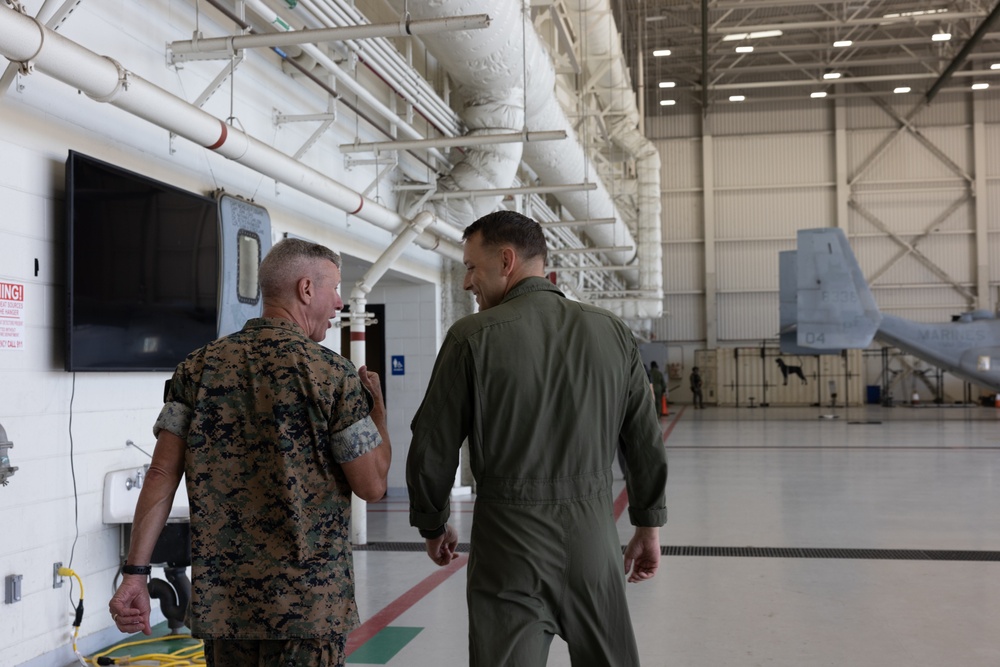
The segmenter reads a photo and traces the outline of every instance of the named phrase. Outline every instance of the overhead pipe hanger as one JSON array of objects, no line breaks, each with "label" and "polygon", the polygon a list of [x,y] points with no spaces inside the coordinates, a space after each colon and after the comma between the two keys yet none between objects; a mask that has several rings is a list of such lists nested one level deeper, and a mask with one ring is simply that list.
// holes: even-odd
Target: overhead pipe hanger
[{"label": "overhead pipe hanger", "polygon": [[409,140],[340,144],[340,150],[344,153],[396,150],[409,150],[423,148],[459,147],[506,143],[520,143],[559,140],[565,140],[568,136],[566,130],[551,130],[553,131],[517,132],[507,132],[495,134],[469,134],[461,136],[416,140]]},{"label": "overhead pipe hanger", "polygon": [[218,51],[234,52],[247,48],[271,48],[316,43],[386,37],[402,37],[447,31],[481,29],[489,27],[492,19],[486,14],[470,15],[412,21],[408,19],[397,23],[371,24],[355,26],[296,30],[291,32],[242,35],[204,39],[198,34],[191,40],[181,40],[170,43],[169,47],[175,59],[183,60],[186,55]]}]

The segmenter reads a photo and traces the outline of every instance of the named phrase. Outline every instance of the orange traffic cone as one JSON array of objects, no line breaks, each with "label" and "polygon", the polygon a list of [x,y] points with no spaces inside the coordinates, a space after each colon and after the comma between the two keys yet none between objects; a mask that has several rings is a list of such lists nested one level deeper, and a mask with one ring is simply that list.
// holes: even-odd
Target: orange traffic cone
[{"label": "orange traffic cone", "polygon": [[[661,415],[665,416],[669,416],[669,411],[667,397],[665,393],[662,397],[661,406]],[[1000,395],[998,395],[998,407],[1000,407]]]},{"label": "orange traffic cone", "polygon": [[995,397],[995,406],[996,408],[1000,408],[1000,393],[997,393]]}]

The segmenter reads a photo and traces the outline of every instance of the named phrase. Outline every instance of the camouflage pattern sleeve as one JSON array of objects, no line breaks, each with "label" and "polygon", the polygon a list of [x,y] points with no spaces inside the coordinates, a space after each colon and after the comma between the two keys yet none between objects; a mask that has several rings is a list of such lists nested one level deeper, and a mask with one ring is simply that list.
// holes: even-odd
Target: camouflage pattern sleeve
[{"label": "camouflage pattern sleeve", "polygon": [[381,437],[372,419],[367,416],[361,420],[336,433],[331,435],[331,448],[335,462],[339,464],[351,461],[380,445],[382,441]]},{"label": "camouflage pattern sleeve", "polygon": [[330,420],[331,448],[335,460],[338,464],[353,460],[381,444],[381,437],[370,415],[371,407],[370,396],[356,372],[350,372],[345,374],[339,388],[338,399],[333,407],[333,413]]},{"label": "camouflage pattern sleeve", "polygon": [[193,416],[194,397],[185,395],[184,390],[185,375],[184,370],[184,362],[176,368],[171,378],[165,383],[164,392],[164,405],[153,427],[153,436],[158,437],[160,431],[165,429],[181,438],[186,440]]},{"label": "camouflage pattern sleeve", "polygon": [[186,440],[192,418],[192,409],[180,402],[172,401],[164,404],[153,427],[154,436],[158,437],[161,430],[166,430],[185,440]]}]

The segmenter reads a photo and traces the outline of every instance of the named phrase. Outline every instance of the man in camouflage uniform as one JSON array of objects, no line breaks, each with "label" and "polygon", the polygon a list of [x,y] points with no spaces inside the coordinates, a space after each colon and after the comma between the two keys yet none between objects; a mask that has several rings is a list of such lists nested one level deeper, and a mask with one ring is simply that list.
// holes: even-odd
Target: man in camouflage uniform
[{"label": "man in camouflage uniform", "polygon": [[[465,289],[473,291],[481,311],[458,321],[449,330],[434,367],[425,397],[415,417],[407,467],[411,524],[419,528],[431,560],[443,566],[456,557],[457,535],[449,523],[449,498],[463,440],[469,439],[471,468],[477,482],[467,586],[470,666],[544,666],[553,635],[565,638],[573,665],[638,666],[638,652],[625,598],[626,583],[654,577],[660,558],[659,527],[666,521],[665,492],[667,465],[658,421],[635,338],[626,325],[608,311],[568,300],[543,276],[547,247],[539,224],[519,214],[504,210],[477,220],[464,231]],[[636,528],[623,556],[614,519],[612,464],[620,447],[625,457],[630,519]]]},{"label": "man in camouflage uniform", "polygon": [[[264,316],[248,321],[242,331],[223,337],[190,354],[166,384],[165,404],[155,424],[156,450],[138,501],[128,559],[130,566],[147,565],[181,478],[185,472],[191,509],[192,575],[191,629],[194,636],[205,639],[207,664],[222,667],[268,666],[327,667],[343,664],[346,636],[358,625],[349,534],[351,492],[371,502],[384,496],[391,453],[378,377],[320,345],[343,302],[337,291],[340,281],[339,256],[323,246],[289,238],[273,246],[259,270]],[[150,633],[148,593],[144,574],[127,574],[108,606],[120,631]]]}]

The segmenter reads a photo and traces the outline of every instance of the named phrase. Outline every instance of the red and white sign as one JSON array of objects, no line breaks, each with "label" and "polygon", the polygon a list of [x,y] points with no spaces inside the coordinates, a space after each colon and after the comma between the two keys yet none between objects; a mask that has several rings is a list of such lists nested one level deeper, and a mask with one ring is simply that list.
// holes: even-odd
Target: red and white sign
[{"label": "red and white sign", "polygon": [[24,284],[0,282],[0,350],[24,349]]}]

